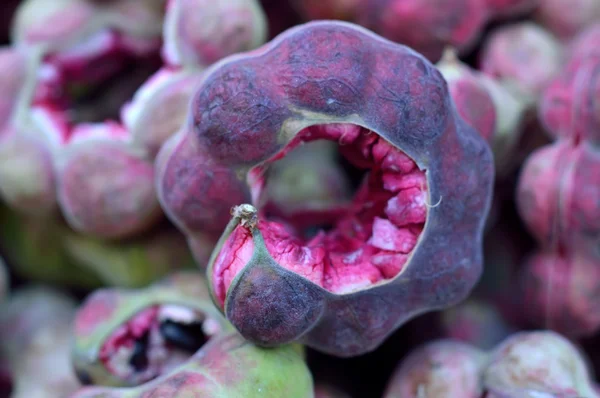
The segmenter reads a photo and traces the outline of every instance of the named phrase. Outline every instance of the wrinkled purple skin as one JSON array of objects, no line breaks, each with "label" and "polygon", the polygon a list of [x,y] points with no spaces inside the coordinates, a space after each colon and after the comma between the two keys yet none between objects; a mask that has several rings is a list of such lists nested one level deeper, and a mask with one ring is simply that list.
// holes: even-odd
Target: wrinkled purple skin
[{"label": "wrinkled purple skin", "polygon": [[[452,103],[443,77],[425,58],[404,46],[392,43],[358,26],[343,22],[321,21],[292,28],[253,53],[228,58],[213,66],[206,74],[193,101],[187,136],[177,138],[179,142],[159,172],[158,186],[163,207],[178,225],[189,231],[208,225],[213,227],[229,217],[229,209],[248,196],[248,189],[235,175],[275,155],[304,127],[324,123],[349,122],[370,129],[409,155],[427,175],[431,203],[441,202],[429,210],[423,233],[402,273],[393,279],[365,290],[342,295],[335,295],[271,261],[256,261],[243,268],[228,291],[224,310],[228,318],[247,339],[260,345],[272,346],[299,339],[310,347],[335,355],[347,357],[373,351],[386,337],[408,320],[421,313],[446,307],[464,299],[480,276],[482,259],[482,232],[491,201],[493,167],[490,149],[478,133],[459,117]],[[219,194],[227,190],[238,193],[238,197]]]}]

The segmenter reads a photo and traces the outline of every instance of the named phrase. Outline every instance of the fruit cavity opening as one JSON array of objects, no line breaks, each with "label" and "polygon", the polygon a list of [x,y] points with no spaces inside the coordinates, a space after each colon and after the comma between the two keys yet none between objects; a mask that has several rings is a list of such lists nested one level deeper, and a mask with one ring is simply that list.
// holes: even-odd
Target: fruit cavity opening
[{"label": "fruit cavity opening", "polygon": [[[428,201],[426,175],[410,157],[374,132],[354,124],[327,124],[305,128],[283,149],[267,162],[253,168],[248,175],[253,202],[257,210],[258,219],[256,227],[262,235],[268,252],[277,263],[333,293],[341,294],[363,289],[376,283],[394,278],[401,272],[417,242],[426,222]],[[339,152],[352,166],[366,171],[352,199],[345,203],[343,201],[318,209],[295,208],[291,211],[269,198],[269,171],[296,148],[315,140],[328,140],[338,144]],[[249,261],[255,249],[252,234],[253,228],[245,222],[236,227],[223,244],[214,262],[212,281],[218,299],[223,306],[227,290],[233,279]],[[332,227],[307,234],[307,227],[328,225]],[[324,160],[314,159],[314,164],[323,164]]]},{"label": "fruit cavity opening", "polygon": [[178,305],[157,305],[145,309],[134,316],[115,330],[104,343],[100,350],[100,359],[108,371],[118,378],[126,381],[132,385],[137,385],[148,381],[168,372],[184,362],[197,351],[213,336],[221,331],[221,327],[217,320],[206,317],[203,313]]}]

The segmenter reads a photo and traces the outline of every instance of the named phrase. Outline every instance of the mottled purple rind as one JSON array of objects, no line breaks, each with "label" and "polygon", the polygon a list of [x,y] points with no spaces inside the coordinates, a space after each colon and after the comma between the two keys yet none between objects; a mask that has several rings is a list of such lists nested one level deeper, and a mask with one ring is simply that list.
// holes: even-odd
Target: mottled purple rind
[{"label": "mottled purple rind", "polygon": [[313,283],[298,283],[298,275],[281,267],[269,255],[264,255],[259,251],[255,251],[252,259],[236,277],[237,282],[232,283],[225,305],[225,314],[228,319],[245,338],[264,346],[275,346],[299,339],[299,330],[309,331],[323,315],[326,302],[322,288]]},{"label": "mottled purple rind", "polygon": [[166,142],[162,147],[156,159],[155,166],[157,173],[157,190],[159,200],[167,215],[181,229],[189,235],[199,233],[220,234],[230,218],[229,212],[232,204],[248,202],[251,198],[248,190],[230,169],[218,164],[208,156],[198,152],[192,136],[181,131]]},{"label": "mottled purple rind", "polygon": [[[425,228],[403,272],[393,279],[358,292],[336,295],[275,264],[250,263],[235,279],[229,289],[225,311],[238,329],[253,342],[264,345],[279,344],[302,336],[301,341],[314,348],[339,356],[354,356],[373,350],[399,326],[417,314],[455,304],[465,298],[480,276],[482,259],[481,245],[484,222],[490,206],[494,172],[490,149],[481,137],[458,116],[442,76],[429,61],[407,47],[390,42],[356,25],[340,22],[320,21],[294,27],[254,52],[226,58],[208,70],[193,101],[188,134],[165,162],[160,184],[163,205],[178,224],[192,230],[207,222],[221,220],[225,215],[207,208],[216,198],[207,201],[201,194],[207,189],[185,189],[180,198],[176,171],[182,162],[201,162],[216,169],[230,169],[229,176],[244,175],[249,168],[274,156],[305,126],[328,123],[355,123],[373,131],[413,158],[419,167],[427,171],[430,207]],[[269,334],[267,324],[278,317],[285,328],[281,336]],[[285,285],[298,296],[291,300],[271,290]],[[220,208],[238,204],[232,196],[220,196]],[[243,304],[249,298],[263,309],[243,310]],[[186,206],[176,206],[183,201],[203,214],[195,219]],[[317,319],[305,308],[309,303],[319,309]],[[263,319],[267,307],[281,312]],[[298,307],[301,313],[310,314],[306,320],[298,316]],[[194,177],[197,185],[205,184],[201,178]],[[256,288],[255,280],[265,284]]]}]

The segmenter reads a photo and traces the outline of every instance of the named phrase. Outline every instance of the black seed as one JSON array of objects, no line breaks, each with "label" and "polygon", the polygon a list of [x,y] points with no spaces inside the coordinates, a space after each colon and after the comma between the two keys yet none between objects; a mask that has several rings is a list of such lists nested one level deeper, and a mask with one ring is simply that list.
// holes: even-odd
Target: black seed
[{"label": "black seed", "polygon": [[167,342],[177,347],[190,352],[194,352],[201,348],[203,344],[208,340],[202,329],[202,322],[196,322],[189,324],[182,324],[169,320],[164,320],[160,326],[160,331]]},{"label": "black seed", "polygon": [[76,376],[82,385],[88,385],[92,384],[92,382],[91,378],[87,372],[81,369],[76,369],[75,372]]},{"label": "black seed", "polygon": [[136,340],[134,345],[133,352],[129,361],[129,364],[134,368],[136,372],[142,371],[148,367],[147,348],[148,350],[148,332],[146,332],[140,339]]}]

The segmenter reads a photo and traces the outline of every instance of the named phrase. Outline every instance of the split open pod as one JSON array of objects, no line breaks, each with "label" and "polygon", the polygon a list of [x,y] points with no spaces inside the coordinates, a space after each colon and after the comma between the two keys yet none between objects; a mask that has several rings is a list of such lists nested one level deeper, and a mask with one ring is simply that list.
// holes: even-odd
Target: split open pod
[{"label": "split open pod", "polygon": [[[494,173],[491,151],[483,138],[458,115],[443,77],[427,59],[407,47],[392,43],[359,26],[343,22],[319,21],[292,28],[259,49],[222,60],[207,70],[191,103],[186,126],[164,145],[157,159],[157,187],[160,202],[171,219],[188,235],[221,232],[229,222],[209,262],[208,279],[214,301],[245,339],[266,347],[298,341],[333,355],[352,356],[371,351],[404,322],[421,313],[450,306],[465,298],[481,274],[482,234],[490,203]],[[269,214],[269,167],[295,148],[317,140],[335,141],[345,161],[365,174],[352,203],[332,214],[321,213],[318,219],[302,218],[300,224],[279,214]]]},{"label": "split open pod", "polygon": [[208,341],[217,335],[231,331],[231,327],[210,302],[205,280],[199,272],[180,271],[144,289],[101,289],[89,296],[76,314],[74,329],[73,364],[79,378],[85,384],[96,384],[112,386],[136,386],[168,373],[186,361]]}]

